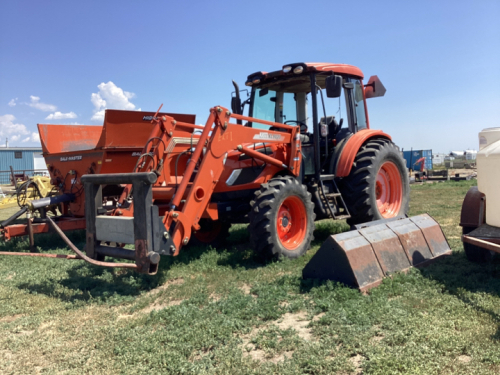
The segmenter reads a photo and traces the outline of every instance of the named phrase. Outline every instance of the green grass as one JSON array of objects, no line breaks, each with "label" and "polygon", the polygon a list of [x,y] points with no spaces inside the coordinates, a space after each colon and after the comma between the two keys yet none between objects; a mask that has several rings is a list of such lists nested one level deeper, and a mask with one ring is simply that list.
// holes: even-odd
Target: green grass
[{"label": "green grass", "polygon": [[[157,275],[150,277],[128,271],[97,268],[78,261],[2,257],[0,263],[0,374],[62,373],[73,374],[89,373],[132,374],[146,373],[181,374],[500,374],[500,262],[483,265],[469,263],[463,253],[458,223],[462,199],[473,181],[412,185],[410,215],[427,212],[439,221],[453,250],[454,254],[424,269],[413,269],[407,274],[398,274],[364,296],[357,291],[336,283],[301,280],[302,269],[329,234],[348,230],[345,222],[318,222],[313,247],[304,258],[261,264],[254,256],[250,248],[246,226],[233,226],[227,248],[203,250],[195,247],[174,258],[163,258]],[[50,234],[36,239],[40,250],[67,253],[62,241]],[[0,245],[0,252],[27,249],[26,238]],[[71,238],[82,249],[84,240],[83,233],[73,233]]]}]

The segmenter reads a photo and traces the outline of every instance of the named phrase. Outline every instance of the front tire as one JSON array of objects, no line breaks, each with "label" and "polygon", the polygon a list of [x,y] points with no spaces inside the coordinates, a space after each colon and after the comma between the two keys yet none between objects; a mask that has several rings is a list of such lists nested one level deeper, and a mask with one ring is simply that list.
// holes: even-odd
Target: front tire
[{"label": "front tire", "polygon": [[314,205],[311,201],[311,195],[304,186],[291,176],[280,176],[272,179],[267,183],[263,184],[255,194],[255,198],[250,202],[251,208],[249,215],[249,225],[250,239],[256,252],[264,258],[279,257],[296,258],[306,253],[313,238],[315,216],[314,211]]},{"label": "front tire", "polygon": [[347,220],[348,225],[352,225],[407,214],[409,205],[409,181],[405,162],[397,146],[387,139],[372,139],[360,148],[355,158],[350,174],[342,180],[342,194],[352,218]]}]

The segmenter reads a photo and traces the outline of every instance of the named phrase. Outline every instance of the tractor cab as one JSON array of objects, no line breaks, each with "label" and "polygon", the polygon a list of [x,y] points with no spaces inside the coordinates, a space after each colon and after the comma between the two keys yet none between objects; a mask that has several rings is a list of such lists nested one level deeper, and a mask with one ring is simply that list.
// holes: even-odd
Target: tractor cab
[{"label": "tractor cab", "polygon": [[[369,121],[366,104],[366,98],[384,95],[385,89],[376,76],[372,77],[367,85],[363,85],[363,74],[359,68],[350,65],[321,63],[297,63],[285,65],[280,71],[269,72],[257,72],[248,76],[245,86],[252,87],[249,99],[242,104],[237,87],[232,102],[233,112],[241,114],[248,103],[248,116],[268,121],[300,126],[301,138],[305,153],[310,154],[311,163],[306,163],[306,174],[322,174],[326,168],[316,168],[315,165],[325,166],[329,162],[338,143],[361,130],[369,128]],[[246,126],[270,129],[267,125],[247,123]]]}]

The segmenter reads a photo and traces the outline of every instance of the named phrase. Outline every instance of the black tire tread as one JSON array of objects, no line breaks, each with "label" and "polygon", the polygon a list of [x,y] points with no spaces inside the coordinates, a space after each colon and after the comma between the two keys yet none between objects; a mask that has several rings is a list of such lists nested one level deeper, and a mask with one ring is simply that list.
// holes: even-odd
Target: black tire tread
[{"label": "black tire tread", "polygon": [[372,195],[375,193],[369,190],[374,188],[374,178],[376,178],[376,173],[375,168],[379,167],[376,163],[380,163],[379,159],[389,154],[400,164],[403,187],[403,202],[400,214],[406,214],[408,210],[409,199],[408,176],[402,170],[406,171],[406,167],[403,159],[397,146],[389,140],[384,138],[378,138],[376,139],[371,139],[362,146],[356,155],[351,172],[348,177],[342,179],[340,186],[341,192],[351,215],[347,222],[350,225],[376,220],[382,218],[376,206],[370,203],[373,199]]},{"label": "black tire tread", "polygon": [[[252,246],[258,255],[263,258],[267,258],[271,257],[278,258],[282,256],[293,258],[299,257],[307,251],[313,238],[314,224],[315,217],[314,210],[314,205],[311,200],[311,195],[305,186],[300,183],[292,176],[279,176],[273,178],[267,183],[261,185],[261,189],[256,192],[254,198],[250,203],[251,207],[249,214],[249,227],[250,239]],[[287,190],[295,191],[297,195],[302,196],[307,211],[308,219],[308,231],[302,245],[299,247],[298,251],[289,251],[283,250],[277,239],[274,215],[282,201],[286,198]]]}]

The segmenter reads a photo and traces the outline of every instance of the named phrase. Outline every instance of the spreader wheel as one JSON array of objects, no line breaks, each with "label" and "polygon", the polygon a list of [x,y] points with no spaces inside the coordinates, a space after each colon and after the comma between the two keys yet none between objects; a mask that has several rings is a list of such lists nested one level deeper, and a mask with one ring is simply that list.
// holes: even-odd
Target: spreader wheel
[{"label": "spreader wheel", "polygon": [[16,193],[18,206],[21,208],[25,206],[28,202],[30,198],[33,199],[38,199],[42,198],[41,194],[36,183],[31,180],[28,180],[18,187]]},{"label": "spreader wheel", "polygon": [[315,215],[314,210],[314,205],[311,201],[311,195],[304,186],[290,176],[272,178],[268,183],[262,185],[260,190],[255,193],[255,198],[250,202],[251,208],[249,215],[249,229],[251,242],[256,252],[265,258],[274,257],[284,257],[295,258],[301,256],[308,250],[313,237]]},{"label": "spreader wheel", "polygon": [[397,146],[387,139],[371,139],[357,152],[350,174],[342,180],[341,191],[352,218],[346,220],[350,225],[407,214],[409,202],[409,182],[404,159],[403,159]]}]

